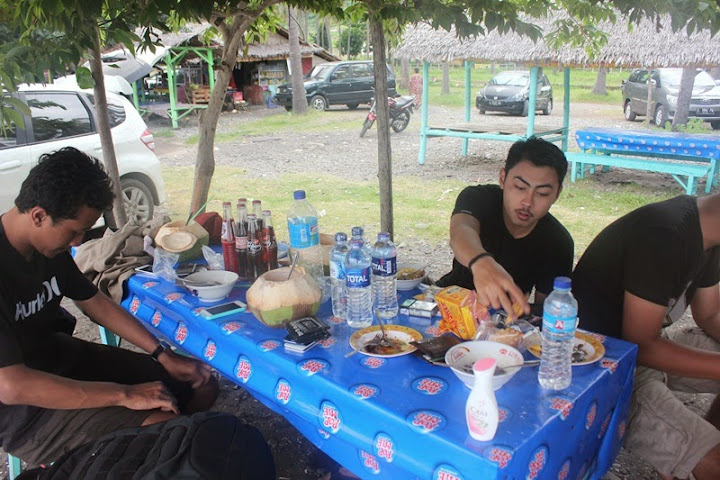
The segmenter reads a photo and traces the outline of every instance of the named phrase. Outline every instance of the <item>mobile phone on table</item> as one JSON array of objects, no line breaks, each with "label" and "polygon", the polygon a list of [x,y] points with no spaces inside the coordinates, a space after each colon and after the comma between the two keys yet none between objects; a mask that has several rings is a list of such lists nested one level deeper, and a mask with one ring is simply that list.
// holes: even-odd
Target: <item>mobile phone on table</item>
[{"label": "mobile phone on table", "polygon": [[202,307],[199,311],[199,315],[206,319],[213,319],[226,316],[235,313],[240,313],[246,311],[246,304],[240,301],[235,301],[209,307]]},{"label": "mobile phone on table", "polygon": [[153,272],[153,264],[147,264],[145,265],[139,266],[134,269],[137,272],[145,273],[149,273],[152,274]]}]

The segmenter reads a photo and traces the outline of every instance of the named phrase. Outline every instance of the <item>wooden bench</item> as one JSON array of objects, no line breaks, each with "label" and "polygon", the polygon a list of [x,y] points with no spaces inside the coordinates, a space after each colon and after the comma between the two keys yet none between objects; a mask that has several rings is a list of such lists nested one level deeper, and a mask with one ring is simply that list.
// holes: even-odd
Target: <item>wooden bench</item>
[{"label": "wooden bench", "polygon": [[[590,167],[591,173],[594,173],[595,166],[600,165],[607,167],[617,167],[629,169],[640,170],[670,174],[685,190],[687,194],[692,195],[696,194],[698,178],[707,177],[711,186],[712,180],[710,176],[712,167],[707,163],[692,163],[670,159],[635,157],[588,153],[572,152],[566,152],[567,159],[571,164],[571,181],[575,182],[576,178],[583,178],[586,166]],[[682,178],[687,178],[686,182]]]}]

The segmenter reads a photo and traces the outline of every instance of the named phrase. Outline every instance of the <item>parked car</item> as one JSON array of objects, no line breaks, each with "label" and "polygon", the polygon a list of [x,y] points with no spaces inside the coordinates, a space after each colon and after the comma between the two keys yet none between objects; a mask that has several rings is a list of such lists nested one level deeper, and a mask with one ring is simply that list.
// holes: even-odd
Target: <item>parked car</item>
[{"label": "parked car", "polygon": [[[667,122],[674,118],[676,110],[682,72],[682,68],[659,68],[655,69],[641,68],[632,71],[627,80],[622,82],[623,105],[624,115],[627,121],[634,121],[637,115],[643,116],[647,115],[648,91],[648,79],[654,80],[655,84],[652,91],[652,99],[651,112],[655,124],[662,127]],[[689,111],[689,118],[699,118],[706,122],[710,122],[713,129],[720,129],[720,88],[710,74],[702,70],[698,70],[695,77]]]},{"label": "parked car", "polygon": [[[529,108],[530,71],[506,71],[496,74],[489,83],[476,95],[476,106],[482,115],[489,111],[496,111],[505,112],[516,115],[527,116]],[[546,75],[540,73],[538,80],[536,98],[536,109],[541,110],[544,115],[550,115],[553,107],[553,91],[552,86]]]},{"label": "parked car", "polygon": [[[14,96],[26,104],[30,110],[30,116],[24,116],[24,126],[16,125],[0,133],[0,212],[7,212],[13,205],[22,183],[41,155],[68,146],[72,146],[102,161],[103,157],[92,93],[65,85],[22,85]],[[159,160],[154,152],[154,138],[133,105],[125,97],[107,92],[110,123],[126,210],[129,218],[137,222],[143,222],[152,218],[155,206],[164,201],[165,195]],[[113,217],[107,215],[110,225]]]},{"label": "parked car", "polygon": [[[330,105],[344,104],[351,109],[357,108],[359,104],[369,104],[374,94],[374,70],[372,61],[342,61],[325,63],[314,66],[305,76],[304,84],[308,103],[311,107],[320,110],[325,110]],[[275,98],[278,105],[284,106],[289,112],[292,108],[292,84],[279,85]],[[394,74],[388,65],[387,68],[388,96],[396,96],[396,84]]]}]

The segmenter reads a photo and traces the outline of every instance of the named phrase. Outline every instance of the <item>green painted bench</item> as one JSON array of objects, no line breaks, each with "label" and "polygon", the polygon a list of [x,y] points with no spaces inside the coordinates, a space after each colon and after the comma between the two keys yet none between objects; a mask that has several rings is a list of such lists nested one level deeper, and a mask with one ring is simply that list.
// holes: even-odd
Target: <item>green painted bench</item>
[{"label": "green painted bench", "polygon": [[698,178],[705,177],[709,179],[707,191],[712,184],[711,175],[712,166],[707,163],[690,163],[686,161],[675,161],[670,159],[650,158],[575,152],[566,152],[567,161],[571,163],[571,181],[575,182],[577,178],[583,178],[587,166],[593,174],[596,165],[600,165],[604,167],[617,167],[629,169],[640,170],[670,174],[685,190],[688,195],[696,195]]}]

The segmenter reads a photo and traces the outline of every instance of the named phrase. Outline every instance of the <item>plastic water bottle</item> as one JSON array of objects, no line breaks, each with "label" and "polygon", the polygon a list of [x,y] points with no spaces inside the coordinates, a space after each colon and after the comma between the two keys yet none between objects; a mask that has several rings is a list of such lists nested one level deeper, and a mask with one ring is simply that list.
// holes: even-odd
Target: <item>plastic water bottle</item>
[{"label": "plastic water bottle", "polygon": [[348,254],[345,261],[346,284],[348,300],[347,303],[347,322],[350,327],[357,328],[364,328],[370,326],[373,320],[372,307],[371,274],[371,258],[362,250],[363,242],[359,239],[355,239],[351,241],[351,249]]},{"label": "plastic water bottle", "polygon": [[390,239],[389,233],[383,232],[378,234],[378,240],[371,249],[372,269],[371,283],[373,292],[374,312],[379,320],[387,321],[397,316],[399,309],[397,297],[397,287],[396,282],[397,274],[396,247]]},{"label": "plastic water bottle", "polygon": [[538,380],[542,387],[554,390],[561,390],[566,388],[570,385],[572,376],[571,364],[575,330],[577,325],[578,304],[571,292],[571,280],[566,277],[557,277],[554,281],[554,291],[545,299],[543,313],[542,348],[541,362],[538,375]]},{"label": "plastic water bottle", "polygon": [[329,254],[329,261],[331,284],[331,294],[333,315],[338,318],[346,319],[347,314],[347,289],[345,283],[345,260],[350,249],[347,240],[347,235],[341,232],[335,233],[335,244]]},{"label": "plastic water bottle", "polygon": [[492,379],[496,366],[496,360],[492,358],[482,358],[473,363],[474,385],[466,403],[466,421],[470,435],[475,439],[481,441],[488,441],[494,438],[499,422],[499,412],[492,385]]},{"label": "plastic water bottle", "polygon": [[371,256],[371,247],[370,243],[365,240],[363,234],[364,236],[364,231],[363,227],[359,226],[354,226],[356,227],[352,227],[351,233],[352,237],[351,236],[351,241],[354,239],[358,239],[362,240],[363,244],[363,249],[367,255]]},{"label": "plastic water bottle", "polygon": [[319,240],[319,229],[316,209],[306,201],[306,195],[304,190],[296,190],[294,194],[295,203],[287,218],[289,234],[290,246],[292,250],[299,253],[298,263],[319,282],[323,282],[323,271],[322,252]]}]

